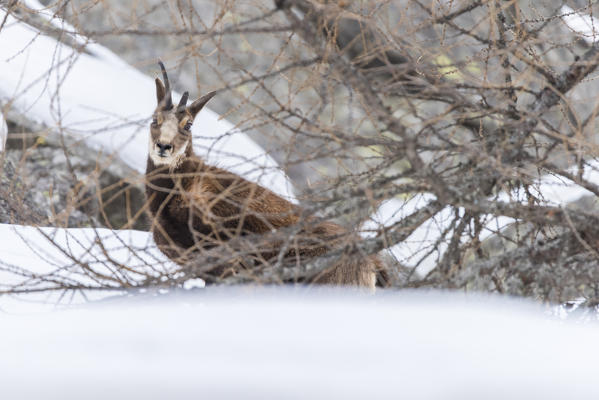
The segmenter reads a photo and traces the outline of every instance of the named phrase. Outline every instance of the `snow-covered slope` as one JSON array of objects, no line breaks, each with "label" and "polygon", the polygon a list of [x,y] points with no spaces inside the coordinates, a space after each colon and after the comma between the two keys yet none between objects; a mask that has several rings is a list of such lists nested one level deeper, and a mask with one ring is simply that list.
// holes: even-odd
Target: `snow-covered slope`
[{"label": "snow-covered slope", "polygon": [[[125,162],[138,171],[144,171],[148,144],[148,123],[155,106],[155,86],[152,77],[145,75],[123,61],[111,51],[80,36],[74,37],[83,48],[76,50],[57,41],[9,15],[0,33],[0,105],[12,101],[12,107],[31,118],[67,134],[84,138],[86,143],[108,154],[117,153]],[[197,152],[202,155],[211,163],[228,169],[260,183],[285,196],[291,196],[291,186],[287,178],[270,156],[244,134],[234,129],[233,125],[208,109],[203,109],[193,126],[194,142]],[[40,12],[40,16],[48,19],[54,26],[71,28],[47,12]],[[37,1],[27,0],[26,5],[39,9],[44,9]],[[6,11],[0,8],[0,20],[4,19]],[[179,94],[173,92],[174,100],[178,101]]]},{"label": "snow-covered slope", "polygon": [[596,345],[599,329],[595,323],[579,324],[554,320],[529,303],[484,297],[467,297],[435,293],[382,293],[372,296],[340,291],[326,293],[305,291],[233,289],[224,290],[212,289],[159,299],[150,296],[99,306],[32,316],[0,315],[0,345],[1,397],[8,399],[219,399],[457,399],[461,400],[522,399],[599,399],[595,365],[599,352]]}]

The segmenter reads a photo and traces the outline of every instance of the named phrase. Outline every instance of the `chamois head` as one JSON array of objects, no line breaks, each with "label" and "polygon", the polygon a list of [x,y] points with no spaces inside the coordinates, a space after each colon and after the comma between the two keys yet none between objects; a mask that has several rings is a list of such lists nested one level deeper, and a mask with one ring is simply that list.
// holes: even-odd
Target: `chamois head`
[{"label": "chamois head", "polygon": [[157,101],[157,107],[153,116],[149,146],[149,155],[155,165],[167,165],[174,167],[187,155],[191,154],[191,128],[194,118],[204,106],[217,92],[211,92],[196,100],[188,108],[187,103],[189,94],[186,90],[183,94],[176,108],[173,104],[169,80],[163,63],[159,61],[164,83],[159,78],[155,78]]}]

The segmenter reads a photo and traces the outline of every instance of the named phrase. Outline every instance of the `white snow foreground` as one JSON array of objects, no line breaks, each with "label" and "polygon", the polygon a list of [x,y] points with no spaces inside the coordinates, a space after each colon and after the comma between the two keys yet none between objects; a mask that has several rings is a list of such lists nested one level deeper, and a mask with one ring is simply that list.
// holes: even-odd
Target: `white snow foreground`
[{"label": "white snow foreground", "polygon": [[182,295],[143,298],[33,316],[0,315],[0,366],[3,398],[10,399],[239,399],[304,399],[309,398],[370,399],[584,399],[599,398],[599,387],[596,383],[596,361],[599,357],[599,327],[594,323],[583,325],[553,320],[530,303],[489,297],[468,297],[436,293],[382,293],[371,295],[341,291],[257,290],[245,288],[200,290]]},{"label": "white snow foreground", "polygon": [[[153,79],[132,67],[106,48],[80,35],[71,36],[85,51],[79,51],[8,15],[4,9],[0,9],[0,20],[7,19],[0,33],[0,103],[12,102],[12,107],[28,117],[58,131],[83,139],[89,145],[107,154],[116,154],[134,169],[141,172],[145,171],[148,147],[149,119],[156,105],[155,85]],[[231,124],[207,108],[198,115],[192,129],[196,152],[210,163],[232,171],[269,188],[277,193],[292,199],[291,184],[272,158],[260,147]],[[39,11],[39,15],[56,27],[74,31],[72,27],[49,12],[37,0],[26,0],[25,5]],[[179,94],[173,93],[174,101],[178,101]]]}]

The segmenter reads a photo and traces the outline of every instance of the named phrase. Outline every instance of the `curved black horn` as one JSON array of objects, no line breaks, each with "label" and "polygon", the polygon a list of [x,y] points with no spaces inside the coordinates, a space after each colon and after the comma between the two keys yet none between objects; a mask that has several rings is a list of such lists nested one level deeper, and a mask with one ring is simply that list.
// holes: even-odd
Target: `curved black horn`
[{"label": "curved black horn", "polygon": [[177,107],[177,112],[181,112],[185,111],[189,95],[189,92],[187,91],[185,92],[184,92]]},{"label": "curved black horn", "polygon": [[165,86],[165,96],[164,100],[165,102],[164,109],[171,109],[173,106],[170,85],[165,67],[161,60],[158,62],[162,72],[164,84]]}]

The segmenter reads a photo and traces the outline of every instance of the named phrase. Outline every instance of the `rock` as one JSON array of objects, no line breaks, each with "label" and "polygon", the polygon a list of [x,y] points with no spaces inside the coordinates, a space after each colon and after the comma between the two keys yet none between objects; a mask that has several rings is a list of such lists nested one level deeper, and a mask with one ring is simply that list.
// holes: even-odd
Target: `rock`
[{"label": "rock", "polygon": [[47,212],[38,206],[33,192],[26,190],[26,186],[21,177],[15,169],[14,164],[9,158],[2,157],[2,167],[0,175],[0,223],[21,224],[31,225],[32,224],[41,224]]},{"label": "rock", "polygon": [[10,138],[7,143],[3,158],[2,188],[0,192],[0,221],[4,222],[69,227],[103,226],[116,229],[127,228],[142,230],[149,230],[149,220],[142,210],[145,202],[142,176],[117,159],[102,156],[95,150],[88,147],[83,143],[64,137],[64,145],[57,135],[23,118],[18,118],[18,124],[13,118],[8,120]]}]

